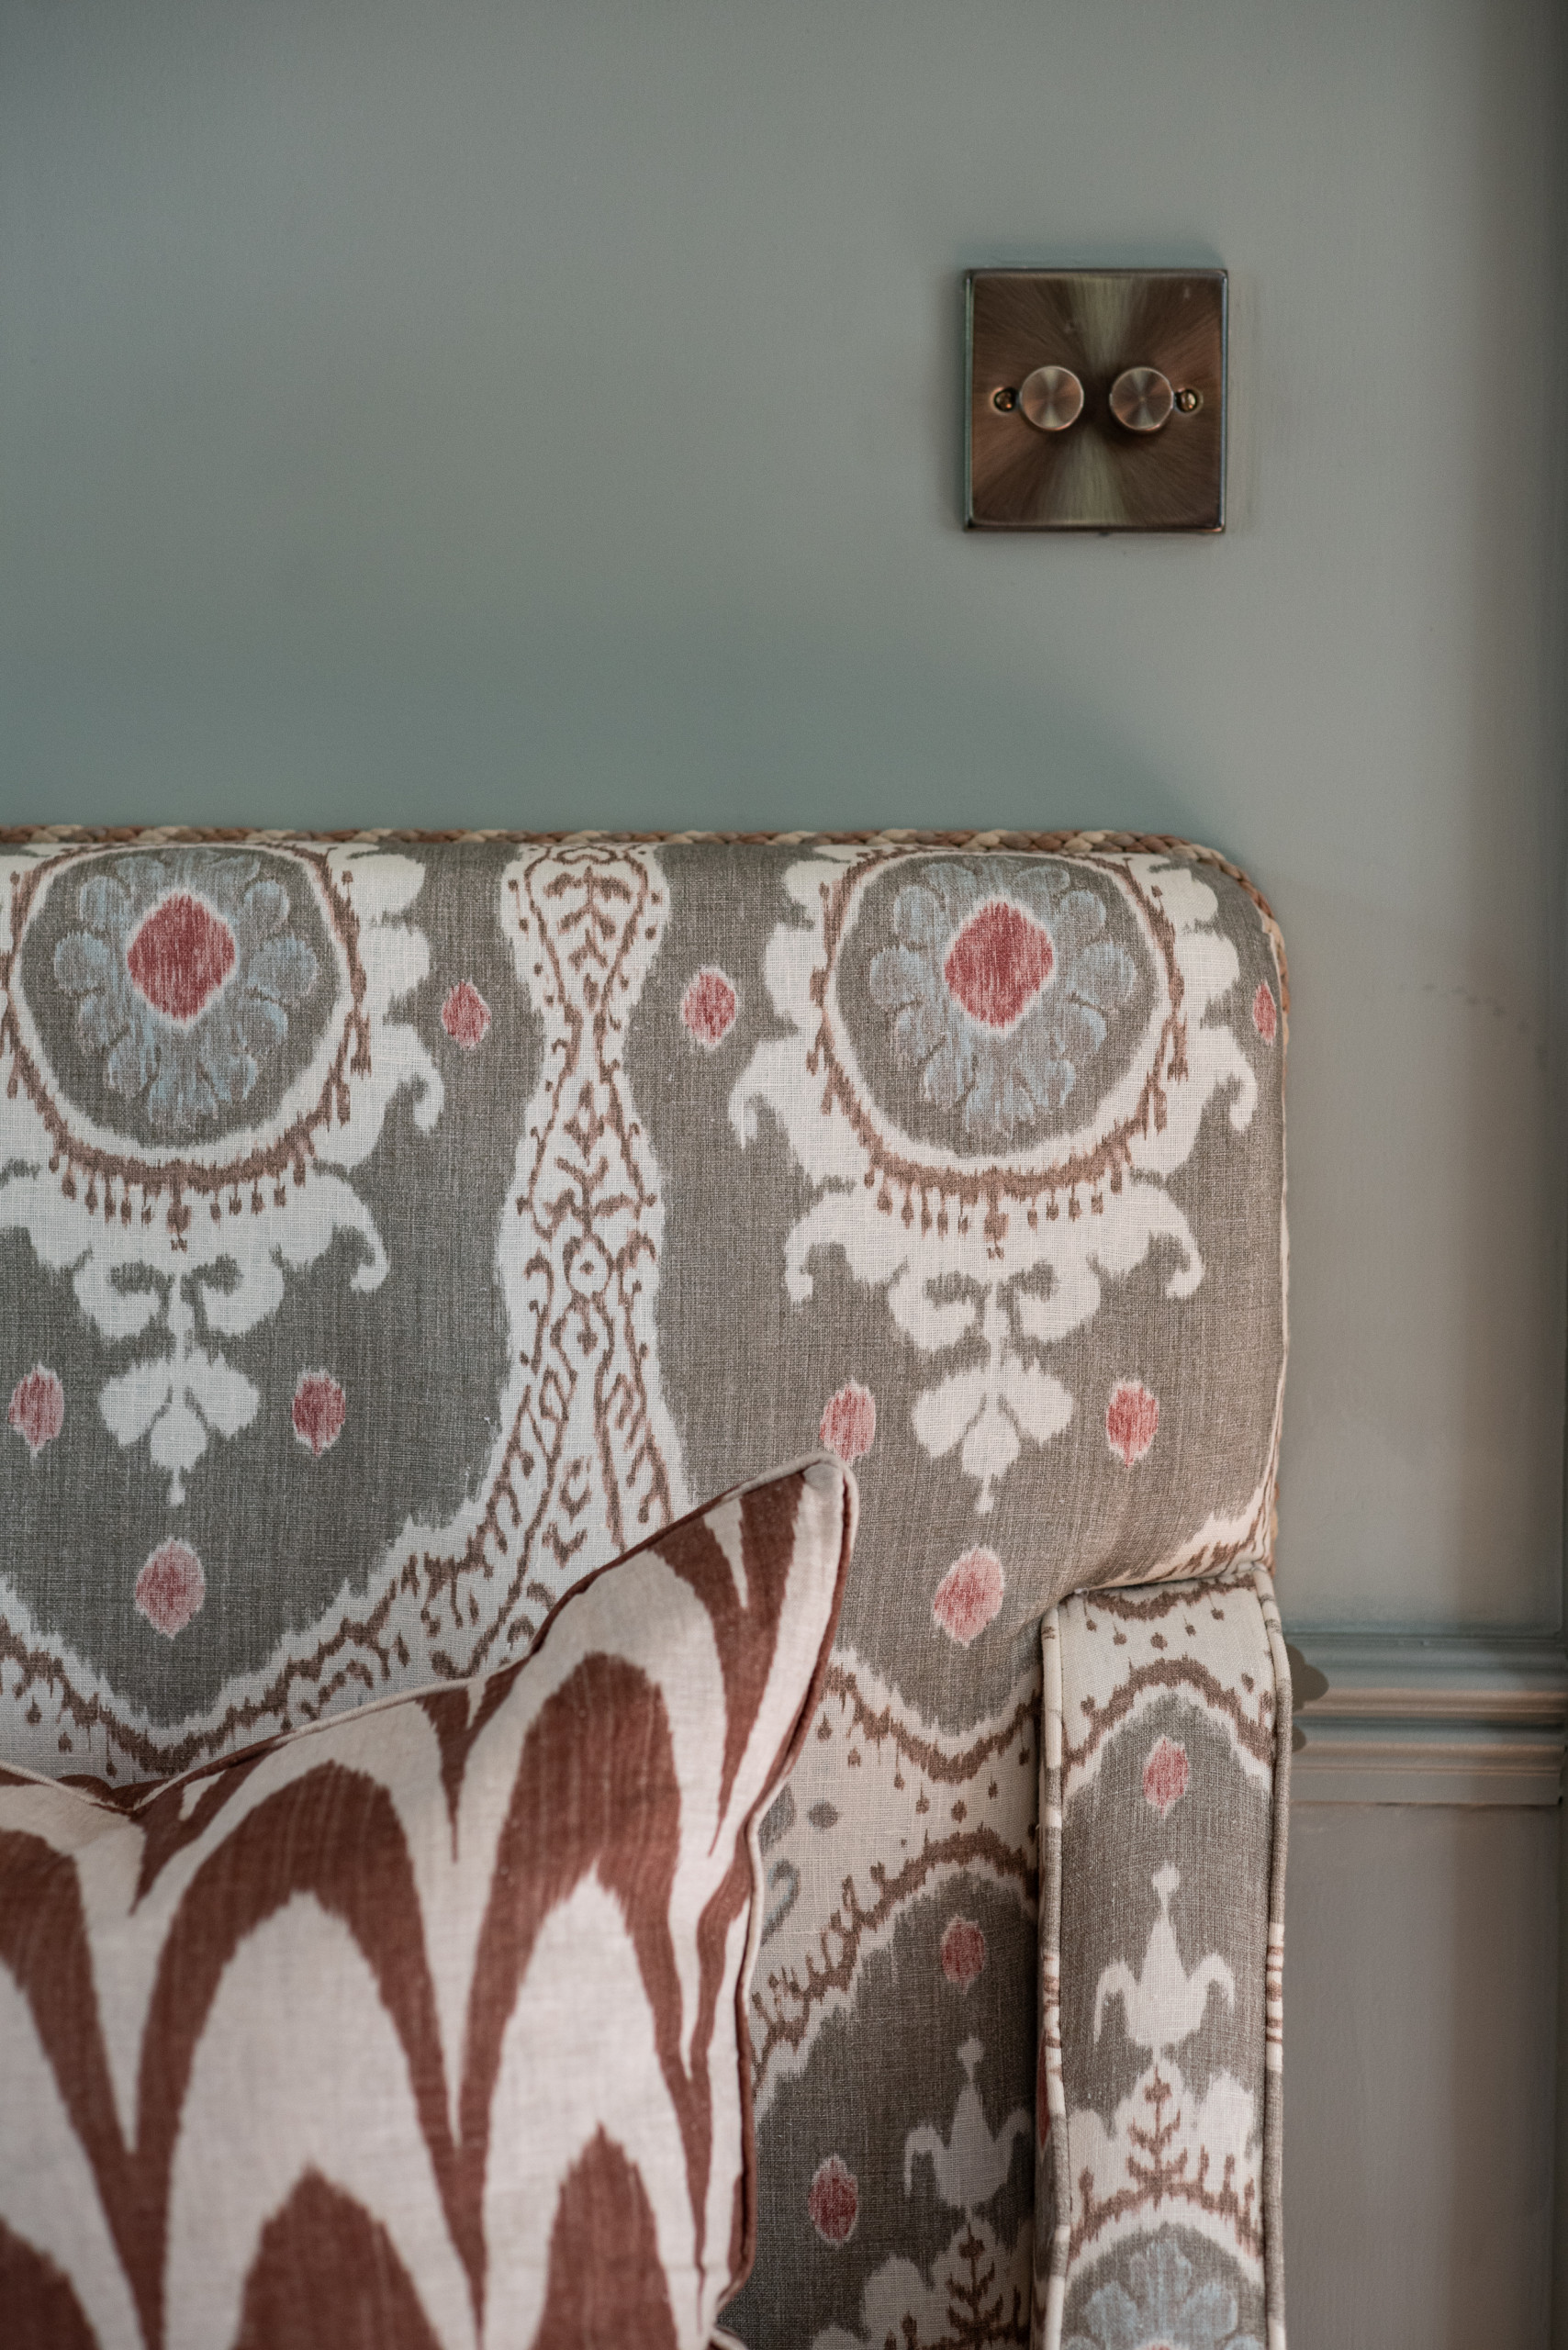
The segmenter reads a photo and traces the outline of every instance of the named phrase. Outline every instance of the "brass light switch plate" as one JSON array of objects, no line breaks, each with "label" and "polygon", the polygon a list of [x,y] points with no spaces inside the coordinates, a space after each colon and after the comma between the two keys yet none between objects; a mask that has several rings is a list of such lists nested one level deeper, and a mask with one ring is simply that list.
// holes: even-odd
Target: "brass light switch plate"
[{"label": "brass light switch plate", "polygon": [[967,278],[969,382],[966,524],[973,529],[1218,532],[1224,529],[1226,276],[1223,270],[1019,271],[975,271]]}]

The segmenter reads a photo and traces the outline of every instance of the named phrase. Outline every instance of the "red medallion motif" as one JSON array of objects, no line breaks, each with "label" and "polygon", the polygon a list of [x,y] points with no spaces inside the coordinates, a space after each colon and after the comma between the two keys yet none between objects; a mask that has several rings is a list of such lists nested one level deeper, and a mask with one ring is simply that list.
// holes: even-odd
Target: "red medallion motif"
[{"label": "red medallion motif", "polygon": [[717,968],[704,967],[699,970],[684,992],[680,1007],[680,1018],[694,1039],[709,1050],[717,1048],[734,1023],[738,1007],[738,992],[725,973]]},{"label": "red medallion motif", "polygon": [[809,2215],[819,2234],[832,2245],[843,2244],[853,2232],[857,2216],[858,2194],[857,2179],[836,2154],[820,2165],[811,2182],[807,2199]]},{"label": "red medallion motif", "polygon": [[940,1947],[940,1960],[945,1977],[962,1991],[967,1991],[983,1970],[986,1958],[986,1942],[983,1931],[976,1921],[956,1915],[949,1922],[942,1937]]},{"label": "red medallion motif", "polygon": [[1159,1427],[1159,1403],[1139,1382],[1120,1382],[1113,1392],[1106,1414],[1105,1424],[1109,1448],[1129,1468],[1148,1450]]},{"label": "red medallion motif", "polygon": [[205,1574],[198,1556],[187,1544],[172,1539],[151,1553],[140,1570],[133,1591],[136,1607],[157,1631],[171,1639],[180,1632],[200,1609],[205,1600]]},{"label": "red medallion motif", "polygon": [[970,917],[954,939],[944,962],[943,976],[951,997],[976,1021],[999,1031],[1012,1026],[1050,976],[1055,961],[1053,944],[1046,929],[1019,908],[1002,901],[991,901]]},{"label": "red medallion motif", "polygon": [[1272,1046],[1277,1031],[1277,1011],[1273,996],[1266,983],[1260,982],[1252,1002],[1252,1017],[1256,1030],[1266,1045]]},{"label": "red medallion motif", "polygon": [[861,1384],[851,1380],[837,1391],[825,1407],[820,1426],[820,1441],[847,1466],[869,1452],[875,1440],[877,1416],[874,1395]]},{"label": "red medallion motif", "polygon": [[23,1438],[35,1460],[46,1445],[61,1434],[64,1419],[64,1396],[61,1380],[53,1371],[39,1364],[18,1382],[11,1396],[7,1424]]},{"label": "red medallion motif", "polygon": [[471,982],[465,980],[453,987],[443,1003],[441,1014],[442,1024],[447,1034],[464,1050],[472,1051],[484,1040],[491,1024],[491,1013],[487,1002]]},{"label": "red medallion motif", "polygon": [[290,1412],[296,1437],[318,1458],[336,1441],[346,1418],[346,1401],[342,1388],[329,1373],[322,1371],[303,1374],[297,1384]]},{"label": "red medallion motif", "polygon": [[935,1595],[932,1611],[934,1619],[955,1641],[967,1648],[995,1617],[1002,1605],[1005,1579],[1000,1561],[988,1549],[974,1548],[958,1558],[945,1573]]},{"label": "red medallion motif", "polygon": [[194,896],[182,891],[162,901],[139,927],[127,950],[126,962],[132,982],[153,1009],[178,1022],[191,1020],[229,977],[236,962],[235,940],[229,925]]},{"label": "red medallion motif", "polygon": [[1190,1768],[1185,1746],[1162,1736],[1150,1751],[1145,1765],[1142,1783],[1145,1799],[1163,1819],[1186,1793],[1190,1775]]}]

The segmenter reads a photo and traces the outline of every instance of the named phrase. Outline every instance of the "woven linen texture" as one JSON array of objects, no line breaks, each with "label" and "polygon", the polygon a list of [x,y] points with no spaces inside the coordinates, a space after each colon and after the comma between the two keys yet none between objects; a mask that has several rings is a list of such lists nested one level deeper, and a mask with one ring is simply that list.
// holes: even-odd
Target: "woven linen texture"
[{"label": "woven linen texture", "polygon": [[1244,881],[1181,843],[1065,844],[296,839],[53,838],[0,848],[0,1751],[44,1774],[168,1772],[385,1691],[485,1672],[523,1652],[564,1590],[701,1496],[821,1440],[857,1469],[865,1526],[815,1729],[765,1829],[769,1897],[752,2011],[759,2142],[759,2259],[730,2322],[754,2350],[1021,2342],[1030,2320],[1040,1616],[1072,1589],[1208,1573],[1270,1556],[1284,1357],[1283,976],[1271,920]]},{"label": "woven linen texture", "polygon": [[1282,1902],[1290,1741],[1290,1683],[1272,1585],[1264,1571],[1234,1571],[1215,1581],[1078,1596],[1044,1622],[1039,2052],[1036,2094],[1036,2350],[1122,2350],[1148,2342],[1204,2350],[1285,2350],[1280,2203]]},{"label": "woven linen texture", "polygon": [[7,2350],[172,2350],[179,2344],[291,2350],[330,2342],[445,2350],[503,2343],[548,2350],[705,2350],[718,2305],[750,2260],[754,2233],[744,1971],[756,1948],[754,1812],[777,1784],[811,1715],[849,1560],[854,1486],[836,1462],[819,1460],[722,1500],[597,1576],[561,1606],[530,1658],[488,1678],[391,1700],[125,1796],[0,1772],[0,2303]]}]

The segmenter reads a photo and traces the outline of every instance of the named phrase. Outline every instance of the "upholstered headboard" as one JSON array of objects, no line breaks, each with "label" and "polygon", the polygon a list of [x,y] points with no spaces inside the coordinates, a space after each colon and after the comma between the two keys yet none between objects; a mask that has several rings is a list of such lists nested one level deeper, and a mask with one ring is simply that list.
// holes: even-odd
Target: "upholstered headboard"
[{"label": "upholstered headboard", "polygon": [[970,1718],[978,1682],[1001,1695],[1044,1607],[1070,1589],[1268,1558],[1284,1344],[1281,1198],[1283,984],[1274,925],[1244,881],[1180,845],[1105,838],[903,843],[157,836],[18,842],[4,851],[0,1276],[12,1439],[5,1448],[4,1744],[39,1768],[157,1770],[333,1703],[512,1655],[564,1586],[669,1512],[826,1434],[858,1469],[873,1552],[846,1619],[846,1643],[935,1719]]}]

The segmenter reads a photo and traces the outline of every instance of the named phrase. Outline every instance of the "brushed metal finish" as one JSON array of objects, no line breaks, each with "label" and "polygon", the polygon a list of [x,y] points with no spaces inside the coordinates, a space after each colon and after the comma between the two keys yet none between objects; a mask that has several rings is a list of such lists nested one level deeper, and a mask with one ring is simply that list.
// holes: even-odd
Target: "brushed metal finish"
[{"label": "brushed metal finish", "polygon": [[1016,403],[1029,423],[1040,431],[1056,432],[1070,429],[1081,417],[1086,398],[1080,378],[1069,369],[1050,364],[1035,369],[1018,388]]},{"label": "brushed metal finish", "polygon": [[[969,378],[966,524],[973,529],[1218,532],[1224,526],[1226,279],[1223,270],[975,271],[967,278]],[[1070,429],[1047,430],[1031,420],[1024,403],[1024,386],[1051,370],[1076,377],[1083,391],[1082,408]],[[1158,430],[1131,428],[1118,420],[1110,400],[1118,379],[1139,369],[1163,377],[1164,417]]]},{"label": "brushed metal finish", "polygon": [[1167,376],[1155,367],[1138,366],[1125,370],[1115,378],[1109,392],[1109,406],[1114,418],[1127,431],[1144,433],[1159,431],[1169,420],[1175,406],[1175,391]]}]

